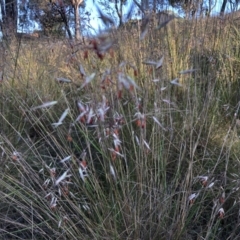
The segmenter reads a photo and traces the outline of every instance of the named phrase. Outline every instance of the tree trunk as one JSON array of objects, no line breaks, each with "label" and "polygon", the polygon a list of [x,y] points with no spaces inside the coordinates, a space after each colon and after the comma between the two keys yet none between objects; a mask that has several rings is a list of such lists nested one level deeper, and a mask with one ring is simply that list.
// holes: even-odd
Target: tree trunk
[{"label": "tree trunk", "polygon": [[81,36],[80,35],[80,24],[79,9],[79,5],[77,4],[74,5],[75,22],[75,36],[76,40],[80,40]]},{"label": "tree trunk", "polygon": [[5,4],[5,0],[0,0],[1,7],[1,11],[0,9],[1,13],[2,19],[6,16],[6,9]]},{"label": "tree trunk", "polygon": [[228,0],[223,0],[222,7],[221,6],[220,14],[221,16],[224,15],[225,10],[226,6]]},{"label": "tree trunk", "polygon": [[1,3],[0,10],[0,42],[1,42],[3,37],[2,28],[2,22],[3,16],[2,18],[3,14],[3,3],[1,0],[0,5]]},{"label": "tree trunk", "polygon": [[144,10],[145,13],[148,9],[149,11],[149,1],[147,0],[141,0],[141,6]]},{"label": "tree trunk", "polygon": [[65,24],[66,30],[68,34],[70,40],[71,38],[72,40],[72,34],[68,25],[69,24]]},{"label": "tree trunk", "polygon": [[75,38],[78,40],[80,40],[81,37],[80,32],[80,23],[79,8],[80,4],[84,1],[82,0],[71,0],[72,4],[74,8],[75,22]]},{"label": "tree trunk", "polygon": [[6,0],[5,3],[5,13],[7,18],[13,20],[14,22],[15,17],[16,19],[17,1],[15,0]]},{"label": "tree trunk", "polygon": [[5,16],[3,15],[4,30],[4,34],[11,36],[12,34],[16,34],[17,30],[17,25],[18,13],[17,4],[17,0],[4,0],[6,1],[1,1],[1,3],[5,2],[5,9],[4,7],[5,12]]},{"label": "tree trunk", "polygon": [[115,7],[119,20],[119,26],[120,28],[123,24],[123,18],[122,14],[123,6],[123,0],[120,1],[120,7],[118,6],[118,2],[119,1],[115,0]]},{"label": "tree trunk", "polygon": [[69,27],[68,20],[65,9],[63,5],[61,5],[59,9],[59,12],[61,16],[63,22],[65,26],[67,32],[70,39],[72,39],[72,35]]}]

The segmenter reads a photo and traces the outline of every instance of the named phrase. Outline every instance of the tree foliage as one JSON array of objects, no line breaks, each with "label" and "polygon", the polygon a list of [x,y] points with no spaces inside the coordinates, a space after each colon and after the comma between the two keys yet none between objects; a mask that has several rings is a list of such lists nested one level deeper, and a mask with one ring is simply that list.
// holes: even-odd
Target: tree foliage
[{"label": "tree foliage", "polygon": [[44,0],[44,2],[39,5],[44,13],[44,15],[40,15],[40,20],[44,27],[45,28],[49,26],[51,30],[55,25],[60,25],[60,29],[61,28],[61,24],[64,26],[70,39],[72,39],[72,34],[70,28],[70,24],[69,24],[72,12],[72,8],[74,9],[74,13],[73,11],[74,16],[75,34],[75,39],[80,39],[80,21],[79,8],[80,6],[83,2],[83,0],[60,0],[56,1],[48,0]]}]

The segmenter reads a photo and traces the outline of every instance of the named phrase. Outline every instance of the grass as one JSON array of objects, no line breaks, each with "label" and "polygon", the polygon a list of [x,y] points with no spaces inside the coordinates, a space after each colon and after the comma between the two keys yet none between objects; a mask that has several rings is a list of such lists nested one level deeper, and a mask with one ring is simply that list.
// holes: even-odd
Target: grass
[{"label": "grass", "polygon": [[[81,45],[62,40],[11,41],[2,43],[0,64],[2,73],[0,101],[0,154],[1,167],[0,188],[1,214],[0,235],[2,239],[187,239],[239,239],[239,155],[239,39],[238,22],[231,19],[206,18],[189,21],[183,20],[174,20],[161,29],[151,28],[143,40],[139,40],[140,29],[122,29],[95,40],[100,41],[98,46],[103,47],[112,42],[112,47],[103,57],[95,50],[90,48],[89,41]],[[142,63],[150,60],[156,62],[164,56],[162,66],[156,69],[155,65],[147,65]],[[58,122],[63,112],[62,124],[51,125]],[[194,71],[178,73],[192,68]]]}]

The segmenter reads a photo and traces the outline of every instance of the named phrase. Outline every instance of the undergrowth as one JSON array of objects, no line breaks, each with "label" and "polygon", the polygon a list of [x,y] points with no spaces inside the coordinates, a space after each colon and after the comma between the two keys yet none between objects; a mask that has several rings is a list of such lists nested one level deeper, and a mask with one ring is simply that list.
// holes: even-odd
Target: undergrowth
[{"label": "undergrowth", "polygon": [[86,41],[82,44],[66,41],[49,41],[43,40],[2,43],[1,52],[0,149],[1,173],[0,182],[1,218],[0,231],[1,239],[220,239],[238,239],[239,233],[239,125],[239,34],[237,21],[214,18],[187,21],[175,19],[162,28],[152,27],[144,37],[139,29],[122,28]]}]

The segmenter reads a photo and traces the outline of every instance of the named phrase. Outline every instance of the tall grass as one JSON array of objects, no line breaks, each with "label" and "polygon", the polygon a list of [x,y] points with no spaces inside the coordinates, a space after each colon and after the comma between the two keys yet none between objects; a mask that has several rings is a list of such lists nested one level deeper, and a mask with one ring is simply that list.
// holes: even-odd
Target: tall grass
[{"label": "tall grass", "polygon": [[[14,41],[1,46],[1,66],[2,78],[1,82],[0,121],[1,176],[0,180],[1,204],[1,239],[187,239],[238,239],[239,233],[239,113],[239,39],[238,22],[213,18],[193,20],[174,20],[161,29],[151,28],[143,40],[138,40],[141,33],[139,29],[123,29],[109,33],[104,41],[114,42],[111,50],[101,59],[87,41],[86,46],[64,41],[46,42],[45,40],[21,42]],[[164,56],[162,67],[143,64],[148,61],[158,61]],[[61,123],[54,125],[65,111]]]}]

